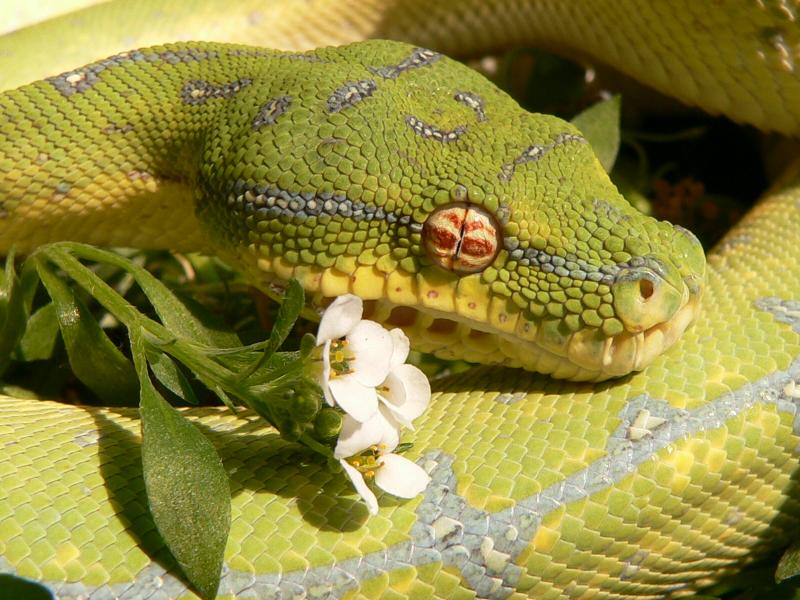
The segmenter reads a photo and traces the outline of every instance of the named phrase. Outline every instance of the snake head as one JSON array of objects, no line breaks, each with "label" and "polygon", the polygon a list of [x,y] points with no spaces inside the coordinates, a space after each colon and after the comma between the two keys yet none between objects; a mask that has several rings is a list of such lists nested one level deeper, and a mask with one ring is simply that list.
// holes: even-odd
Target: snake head
[{"label": "snake head", "polygon": [[398,43],[373,41],[276,58],[295,63],[292,74],[275,83],[274,68],[264,64],[271,77],[263,89],[257,77],[234,97],[221,117],[228,129],[243,119],[239,128],[250,135],[219,138],[207,155],[234,158],[206,173],[208,197],[201,205],[201,217],[216,223],[238,255],[236,264],[251,265],[251,277],[268,289],[278,279],[298,278],[320,310],[337,295],[351,292],[363,298],[369,318],[404,329],[416,349],[479,363],[516,366],[574,380],[600,380],[642,369],[677,340],[697,314],[704,281],[705,259],[698,241],[687,231],[638,213],[617,191],[578,129],[555,117],[528,113],[478,73],[435,52]]},{"label": "snake head", "polygon": [[472,193],[477,169],[471,164],[458,179],[472,184],[452,187],[449,200],[432,209],[422,230],[423,245],[431,264],[420,269],[430,280],[442,279],[435,269],[448,271],[456,278],[454,311],[469,324],[449,327],[441,316],[428,327],[428,339],[441,345],[446,332],[450,339],[433,352],[485,362],[490,355],[502,355],[501,362],[573,380],[603,380],[643,369],[676,341],[697,316],[705,280],[705,257],[699,241],[686,229],[639,214],[616,190],[583,137],[573,126],[553,117],[516,112],[508,124],[499,124],[486,134],[486,144],[494,144],[492,168],[482,168],[483,178],[474,199]]},{"label": "snake head", "polygon": [[[698,239],[686,229],[647,217],[630,206],[614,187],[582,137],[571,125],[551,117],[525,114],[507,133],[509,158],[495,166],[494,179],[489,169],[474,201],[467,185],[451,188],[450,199],[430,211],[422,230],[422,244],[430,265],[423,259],[417,285],[439,290],[433,297],[456,296],[448,309],[459,317],[444,317],[442,309],[426,326],[413,329],[422,346],[440,355],[459,356],[481,362],[495,361],[574,380],[603,380],[643,369],[675,342],[698,315],[705,279],[705,257]],[[490,137],[496,144],[503,132],[495,130]],[[434,304],[423,296],[422,306]],[[442,276],[440,271],[449,271],[451,279]]]}]

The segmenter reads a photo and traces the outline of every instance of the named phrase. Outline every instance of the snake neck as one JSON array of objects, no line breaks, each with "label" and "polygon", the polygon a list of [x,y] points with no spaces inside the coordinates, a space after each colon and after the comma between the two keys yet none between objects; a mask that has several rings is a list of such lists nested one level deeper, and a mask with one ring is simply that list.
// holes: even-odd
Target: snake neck
[{"label": "snake neck", "polygon": [[122,54],[0,95],[0,112],[4,120],[0,132],[0,252],[7,252],[12,245],[23,252],[45,243],[64,239],[102,245],[193,251],[210,250],[208,238],[196,216],[193,188],[208,126],[218,118],[220,105],[250,82],[235,75],[245,69],[246,58],[231,56],[216,61],[219,45],[198,44],[155,48]]}]

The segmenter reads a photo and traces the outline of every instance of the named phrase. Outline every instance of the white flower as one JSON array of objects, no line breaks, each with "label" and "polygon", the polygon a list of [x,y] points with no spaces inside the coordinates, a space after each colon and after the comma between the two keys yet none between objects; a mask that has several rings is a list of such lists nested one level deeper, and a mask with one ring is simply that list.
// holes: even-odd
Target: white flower
[{"label": "white flower", "polygon": [[[361,389],[354,389],[355,385],[342,386],[337,383],[344,376],[337,376],[327,382],[336,401],[346,412],[335,451],[336,458],[345,458],[359,453],[373,445],[382,445],[390,452],[399,444],[399,431],[403,426],[413,430],[412,421],[422,414],[430,403],[431,391],[428,379],[417,367],[405,363],[409,353],[410,344],[406,335],[398,328],[388,333],[393,344],[387,372],[375,391],[375,401],[372,400],[372,394]],[[360,307],[360,300],[352,296],[341,296],[331,306],[340,300],[360,319],[361,311],[356,312],[352,307]],[[367,410],[354,414],[349,408],[357,401],[370,403],[368,408],[374,412],[365,419],[361,417]],[[344,398],[343,393],[359,394],[354,398]],[[330,371],[323,366],[323,379]],[[330,314],[330,307],[323,319]],[[324,329],[321,322],[320,333]],[[323,355],[324,366],[327,362]],[[372,323],[366,320],[361,323]],[[329,335],[326,327],[325,334]]]},{"label": "white flower", "polygon": [[326,310],[321,320],[317,335],[317,345],[323,345],[323,366],[321,387],[329,406],[337,404],[350,416],[360,422],[366,421],[376,413],[378,408],[378,396],[375,388],[385,380],[389,372],[395,348],[394,337],[376,322],[361,319],[364,304],[360,298],[348,294],[337,298]]},{"label": "white flower", "polygon": [[399,445],[400,431],[403,427],[413,429],[412,421],[422,414],[430,402],[431,390],[427,377],[416,366],[405,364],[410,346],[407,336],[399,329],[388,331],[375,322],[362,319],[363,303],[360,298],[348,294],[337,298],[323,314],[317,334],[317,344],[323,346],[322,388],[329,406],[337,405],[346,412],[334,454],[351,480],[356,490],[366,502],[371,514],[377,513],[378,504],[364,477],[373,477],[379,487],[397,496],[411,498],[422,492],[431,480],[422,468],[407,459],[391,452]]},{"label": "white flower", "polygon": [[395,342],[389,372],[379,389],[379,398],[381,405],[390,411],[395,419],[408,428],[413,429],[411,422],[418,417],[426,410],[431,398],[431,389],[427,376],[418,368],[409,364],[405,364],[409,351],[409,340],[400,329],[395,329],[390,332]]},{"label": "white flower", "polygon": [[383,490],[398,497],[413,498],[424,491],[431,479],[425,470],[415,463],[397,454],[388,453],[379,457],[378,461],[380,466],[375,473],[375,483]]},{"label": "white flower", "polygon": [[423,413],[430,401],[431,391],[427,377],[413,365],[400,364],[392,368],[378,391],[379,406],[377,411],[366,421],[360,422],[350,415],[345,415],[334,453],[336,458],[343,458],[357,454],[374,445],[382,445],[389,453],[396,448],[399,442],[399,432],[402,426],[413,430],[412,421]]},{"label": "white flower", "polygon": [[[373,476],[376,484],[385,491],[399,497],[412,498],[421,493],[427,486],[430,481],[430,476],[417,464],[397,454],[388,453],[380,455],[376,458],[376,467],[368,471],[368,475]],[[361,471],[343,459],[338,460],[353,484],[356,490],[366,503],[370,514],[375,515],[378,510],[377,499],[365,481]]]},{"label": "white flower", "polygon": [[373,515],[377,514],[378,508],[377,500],[373,492],[365,482],[363,476],[358,470],[343,459],[339,459],[339,461],[346,474],[347,474],[356,490],[367,505],[369,512]]},{"label": "white flower", "polygon": [[426,376],[414,366],[404,364],[409,352],[409,340],[400,329],[388,331],[376,322],[361,319],[364,304],[360,298],[348,294],[337,298],[324,313],[317,333],[317,344],[323,346],[322,388],[329,406],[338,404],[350,418],[364,424],[378,413],[379,400],[391,413],[394,420],[407,427],[411,427],[411,421],[425,411],[430,398],[430,387]]}]

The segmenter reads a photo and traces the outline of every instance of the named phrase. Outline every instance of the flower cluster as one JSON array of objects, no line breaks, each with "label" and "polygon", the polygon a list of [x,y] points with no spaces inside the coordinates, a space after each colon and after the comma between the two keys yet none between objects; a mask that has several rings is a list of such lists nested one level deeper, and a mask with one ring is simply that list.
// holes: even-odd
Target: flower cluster
[{"label": "flower cluster", "polygon": [[423,413],[430,401],[431,391],[427,377],[416,367],[405,363],[409,353],[409,340],[400,329],[386,330],[378,323],[363,319],[363,301],[350,294],[338,297],[327,309],[321,319],[316,342],[322,349],[323,366],[320,383],[327,403],[331,406],[338,406],[345,414],[334,454],[373,515],[378,511],[377,499],[364,480],[371,477],[382,490],[397,496],[411,498],[422,492],[430,480],[426,472],[412,461],[392,452],[398,447],[401,428],[413,429],[412,421]]}]

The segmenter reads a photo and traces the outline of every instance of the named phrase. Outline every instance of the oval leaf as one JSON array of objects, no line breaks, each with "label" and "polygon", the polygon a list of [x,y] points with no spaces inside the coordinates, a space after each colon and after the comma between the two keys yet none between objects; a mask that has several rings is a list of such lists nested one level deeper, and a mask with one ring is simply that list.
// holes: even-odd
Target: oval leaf
[{"label": "oval leaf", "polygon": [[573,118],[571,122],[579,129],[590,144],[592,148],[606,172],[610,172],[615,162],[620,144],[620,117],[621,99],[618,94],[609,99],[596,103]]},{"label": "oval leaf", "polygon": [[56,316],[72,370],[76,377],[94,392],[108,405],[132,405],[138,393],[138,385],[135,372],[129,361],[110,340],[86,307],[68,286],[51,271],[43,260],[37,260],[36,265],[39,276],[55,306]]},{"label": "oval leaf", "polygon": [[32,299],[38,284],[38,279],[34,269],[28,268],[24,269],[21,277],[17,275],[14,265],[14,256],[13,248],[6,259],[0,294],[0,375],[4,373],[10,363],[13,353],[24,333]]},{"label": "oval leaf", "polygon": [[151,513],[159,532],[188,579],[202,597],[207,599],[216,597],[231,519],[230,492],[227,475],[215,448],[201,432],[163,399],[150,381],[142,337],[131,330],[131,340],[135,364],[140,384],[140,413],[142,425],[142,461],[146,492]]},{"label": "oval leaf", "polygon": [[59,332],[59,326],[54,303],[48,303],[32,314],[29,320],[24,334],[19,343],[17,354],[19,359],[26,361],[46,360],[51,358]]},{"label": "oval leaf", "polygon": [[16,600],[53,600],[54,596],[47,588],[40,584],[11,574],[0,574],[0,597],[5,598],[12,598]]},{"label": "oval leaf", "polygon": [[169,391],[188,403],[193,405],[197,405],[198,401],[190,383],[176,363],[166,354],[156,351],[148,353],[148,362],[153,373],[160,383],[164,385]]},{"label": "oval leaf", "polygon": [[189,300],[184,300],[175,295],[170,289],[145,269],[125,258],[111,252],[84,244],[63,241],[59,246],[84,259],[111,264],[126,271],[132,275],[153,306],[163,324],[174,334],[207,345],[223,347],[236,347],[241,343],[237,336],[233,333],[208,324],[213,319],[202,306]]},{"label": "oval leaf", "polygon": [[775,574],[775,580],[779,583],[789,578],[797,576],[800,572],[800,544],[796,543],[788,548],[783,555],[778,563]]}]

